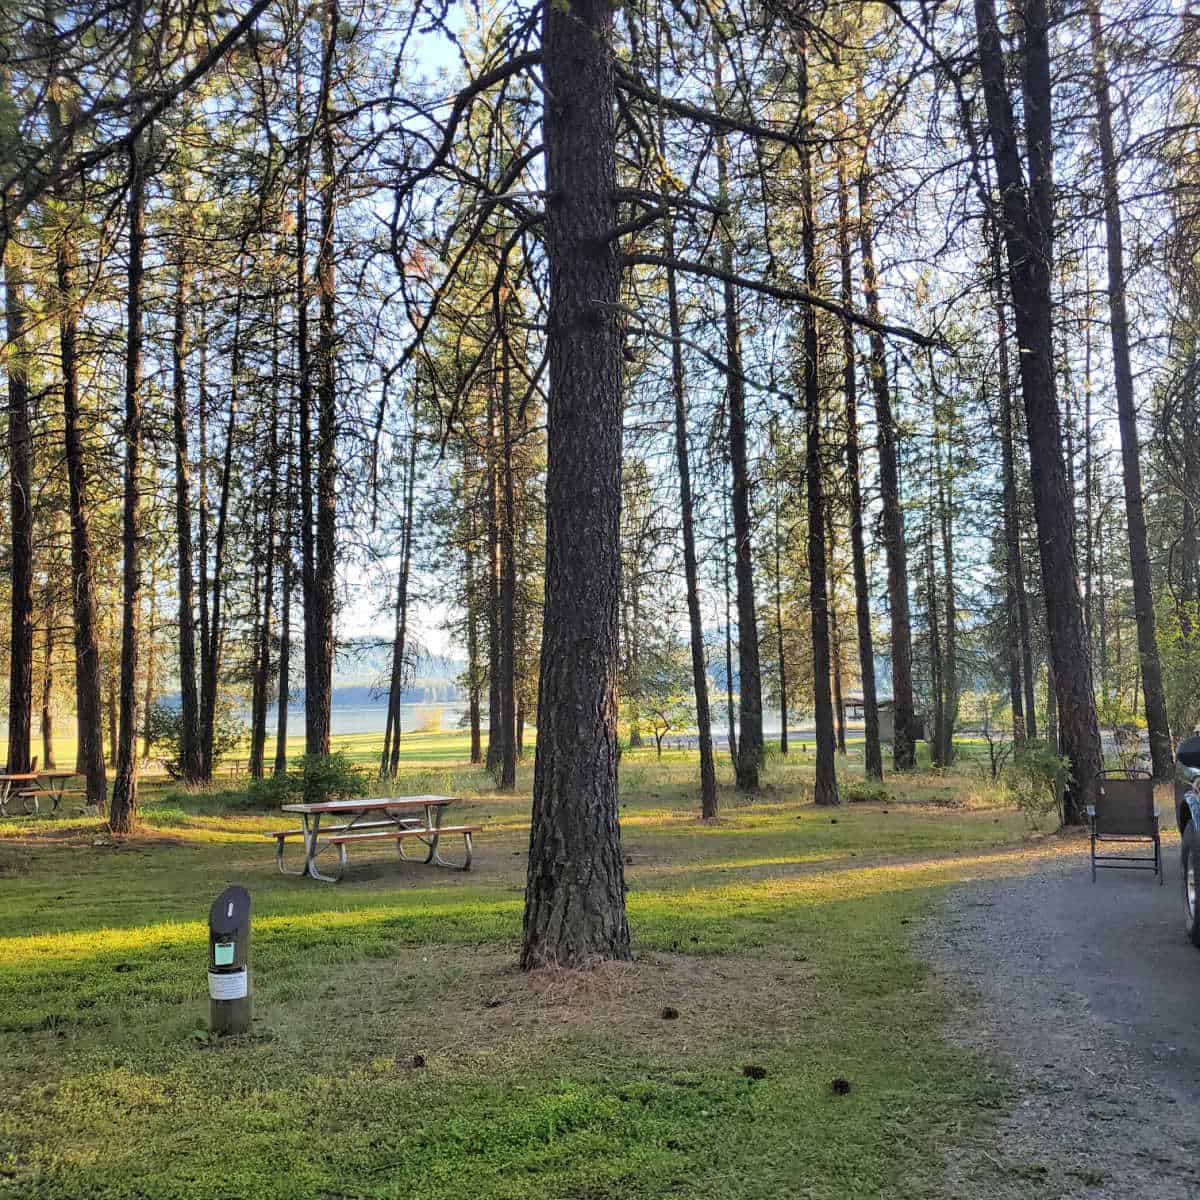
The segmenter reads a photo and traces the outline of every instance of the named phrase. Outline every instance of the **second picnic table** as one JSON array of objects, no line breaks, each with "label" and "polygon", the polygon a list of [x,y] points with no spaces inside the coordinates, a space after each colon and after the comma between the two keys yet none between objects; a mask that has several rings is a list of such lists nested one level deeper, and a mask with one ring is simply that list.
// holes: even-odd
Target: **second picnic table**
[{"label": "second picnic table", "polygon": [[[347,866],[349,846],[380,841],[394,841],[401,861],[415,861],[405,853],[405,842],[413,838],[427,847],[424,863],[469,871],[472,859],[472,834],[481,830],[483,826],[467,825],[446,826],[442,824],[443,811],[455,801],[454,797],[430,795],[349,799],[283,805],[281,811],[301,816],[302,828],[274,832],[268,835],[276,840],[277,863],[281,872],[337,883]],[[458,865],[443,858],[439,850],[439,840],[448,834],[463,835],[466,861]],[[291,837],[303,837],[304,863],[298,870],[284,866],[284,846]],[[332,850],[338,851],[337,875],[324,874],[317,867],[317,856]],[[321,827],[322,818],[328,816],[346,818],[343,823]]]}]

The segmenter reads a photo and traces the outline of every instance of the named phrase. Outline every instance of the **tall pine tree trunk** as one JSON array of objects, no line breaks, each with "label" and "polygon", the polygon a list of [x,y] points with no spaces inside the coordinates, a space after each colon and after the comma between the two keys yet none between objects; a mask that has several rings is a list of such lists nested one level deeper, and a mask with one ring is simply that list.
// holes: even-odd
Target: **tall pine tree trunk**
[{"label": "tall pine tree trunk", "polygon": [[269,476],[267,491],[264,534],[265,552],[262,605],[255,649],[251,743],[248,769],[252,778],[262,778],[265,766],[267,712],[271,680],[271,656],[277,528],[279,451],[278,436],[280,359],[278,335],[280,316],[277,297],[272,306],[272,389],[267,452]]},{"label": "tall pine tree trunk", "polygon": [[[806,425],[805,465],[808,529],[807,537],[816,755],[813,799],[817,805],[827,806],[840,804],[836,778],[836,749],[830,675],[831,665],[825,527],[824,468],[822,456],[822,418],[820,398],[819,348],[816,311],[810,304],[803,308],[803,383]],[[822,293],[815,247],[815,219],[810,151],[806,147],[801,151],[802,237],[806,286],[812,295]],[[798,55],[801,111],[806,113],[808,88],[806,55],[802,46]]]},{"label": "tall pine tree trunk", "polygon": [[606,0],[576,0],[569,6],[547,4],[543,11],[545,185],[554,201],[547,206],[546,243],[549,274],[549,394],[547,434],[545,602],[534,791],[521,963],[527,969],[548,964],[577,968],[601,959],[628,959],[630,951],[618,817],[616,676],[618,664],[622,418],[620,393],[622,353],[617,314],[620,278],[617,246],[609,234],[616,220],[612,9]]},{"label": "tall pine tree trunk", "polygon": [[[958,718],[959,698],[957,651],[957,603],[954,570],[952,494],[952,475],[948,483],[942,468],[940,442],[935,441],[935,452],[938,481],[938,504],[944,583],[944,667],[943,676],[944,710],[942,761],[946,767],[953,765],[954,757],[953,739]],[[946,470],[951,468],[948,460]]]},{"label": "tall pine tree trunk", "polygon": [[477,598],[477,583],[475,573],[475,557],[473,531],[464,540],[466,593],[466,624],[468,659],[468,696],[470,736],[470,762],[477,765],[483,762],[481,726],[481,673],[479,661]]},{"label": "tall pine tree trunk", "polygon": [[[667,266],[667,292],[672,352],[671,370],[676,467],[679,484],[680,506],[693,685],[696,707],[700,764],[701,806],[702,817],[707,820],[715,818],[718,810],[702,614],[700,605],[698,560],[695,538],[694,514],[688,441],[686,399],[681,324],[675,270]],[[674,246],[668,229],[665,251],[668,261],[674,257]]]},{"label": "tall pine tree trunk", "polygon": [[[847,754],[845,711],[842,664],[842,645],[837,604],[837,584],[835,575],[831,569],[828,573],[828,605],[832,671],[833,703],[837,752],[842,755]],[[828,502],[826,508],[828,539],[827,559],[830,564],[834,563],[836,551],[835,528],[832,507]]]},{"label": "tall pine tree trunk", "polygon": [[727,499],[727,494],[723,499],[723,522],[722,555],[724,595],[726,696],[727,737],[729,753],[736,772],[738,760],[738,749],[733,687],[732,618],[732,598],[729,553],[730,538]]},{"label": "tall pine tree trunk", "polygon": [[[858,400],[856,351],[853,325],[848,321],[842,321],[843,384],[845,400],[846,464],[850,496],[850,531],[855,593],[856,624],[864,715],[864,764],[867,778],[882,780],[883,776],[870,597],[865,546],[860,452],[858,434]],[[848,184],[845,157],[838,155],[838,221],[837,240],[841,274],[840,299],[849,309],[854,299]]]},{"label": "tall pine tree trunk", "polygon": [[[907,547],[901,503],[897,439],[883,337],[873,330],[870,335],[869,374],[875,401],[882,510],[882,530],[887,556],[887,582],[891,629],[891,652],[894,713],[893,761],[896,770],[911,770],[915,765],[915,719],[912,677],[912,642],[908,584]],[[860,251],[862,262],[863,289],[868,316],[877,321],[881,317],[874,249],[873,212],[865,151],[858,182]]]},{"label": "tall pine tree trunk", "polygon": [[158,614],[157,601],[157,577],[153,564],[148,589],[149,595],[149,608],[146,622],[143,630],[145,647],[145,658],[143,704],[141,708],[142,744],[141,759],[148,759],[151,747],[151,730],[150,721],[156,693],[156,634]]},{"label": "tall pine tree trunk", "polygon": [[390,682],[388,720],[390,738],[386,736],[381,773],[394,778],[398,771],[400,749],[403,678],[406,651],[409,605],[409,582],[414,522],[415,479],[418,435],[417,418],[417,399],[414,395],[412,427],[406,471],[400,568],[398,576],[393,651],[393,661]]},{"label": "tall pine tree trunk", "polygon": [[1123,480],[1140,670],[1154,777],[1163,781],[1172,777],[1173,757],[1161,664],[1159,656],[1140,463],[1140,452],[1130,353],[1118,171],[1112,127],[1112,109],[1098,0],[1089,0],[1088,6],[1093,60],[1094,87],[1098,111],[1098,135],[1103,181],[1111,338],[1122,454]]},{"label": "tall pine tree trunk", "polygon": [[[516,755],[515,593],[516,585],[515,540],[515,510],[510,350],[506,328],[501,324],[500,458],[499,555],[499,683],[501,750],[499,762],[498,783],[501,790],[509,791],[515,788]],[[506,314],[502,304],[499,316],[502,322]]]},{"label": "tall pine tree trunk", "polygon": [[321,224],[316,270],[319,300],[318,365],[317,497],[314,594],[315,610],[305,632],[314,640],[312,691],[306,698],[308,752],[329,755],[330,748],[336,582],[336,444],[337,440],[336,379],[336,301],[334,260],[337,206],[333,109],[331,91],[340,21],[338,0],[324,0],[322,30],[324,41],[319,117],[322,165]]},{"label": "tall pine tree trunk", "polygon": [[[761,670],[754,583],[752,532],[751,489],[748,454],[748,431],[741,349],[741,333],[736,290],[729,278],[734,272],[734,248],[730,228],[722,221],[719,227],[721,267],[726,278],[723,284],[723,310],[724,322],[729,444],[732,479],[732,509],[734,540],[734,568],[738,622],[739,730],[736,772],[737,789],[744,792],[757,791],[763,755]],[[723,204],[729,200],[728,162],[729,154],[727,138],[718,134],[716,145],[718,196]],[[718,91],[721,87],[720,51],[714,48],[714,80]]]},{"label": "tall pine tree trunk", "polygon": [[33,456],[26,338],[25,281],[22,270],[13,259],[21,251],[10,243],[4,265],[7,341],[9,482],[10,486],[11,604],[7,770],[18,773],[29,772],[31,761],[34,632],[33,615],[33,547],[34,521],[32,482]]},{"label": "tall pine tree trunk", "polygon": [[194,574],[191,493],[191,470],[188,441],[189,415],[188,411],[186,366],[188,349],[186,322],[187,317],[188,275],[181,245],[174,300],[172,351],[172,407],[175,463],[175,501],[178,613],[178,664],[181,698],[181,725],[180,752],[182,777],[185,782],[195,782],[202,777],[199,730],[199,709],[196,666]]},{"label": "tall pine tree trunk", "polygon": [[1047,14],[1044,0],[1023,0],[1024,38],[1022,61],[1029,171],[1028,188],[1019,154],[994,0],[975,0],[979,58],[998,184],[1020,354],[1019,365],[1031,459],[1033,494],[1061,741],[1071,762],[1075,781],[1063,809],[1068,824],[1081,820],[1084,805],[1094,801],[1102,759],[1086,634],[1074,560],[1073,509],[1064,460],[1053,348],[1052,261],[1051,97]]},{"label": "tall pine tree trunk", "polygon": [[41,727],[43,767],[47,770],[56,769],[56,762],[54,749],[53,708],[54,664],[56,636],[56,623],[58,616],[55,593],[48,579],[43,592],[44,630],[44,661],[41,702]]},{"label": "tall pine tree trunk", "polygon": [[293,448],[293,431],[291,417],[289,413],[284,496],[285,519],[282,545],[280,643],[278,670],[275,746],[273,773],[277,776],[285,775],[287,768],[287,747],[291,665],[292,599],[294,587],[294,536],[293,515],[295,510]]},{"label": "tall pine tree trunk", "polygon": [[[1033,697],[1032,659],[1027,640],[1022,637],[1022,613],[1027,624],[1027,604],[1020,537],[1018,496],[1016,482],[1012,384],[1009,355],[1002,261],[998,227],[993,221],[989,244],[991,251],[998,358],[1002,476],[1002,500],[1006,604],[1005,620],[1010,704],[1012,709],[1014,747],[1022,749],[1028,737],[1036,737],[1036,719],[1030,703]],[[1023,691],[1023,673],[1027,686]]]},{"label": "tall pine tree trunk", "polygon": [[[109,824],[114,833],[127,834],[135,827],[137,814],[136,690],[139,650],[141,587],[141,514],[140,497],[143,408],[142,385],[143,359],[143,300],[146,190],[143,134],[129,143],[128,212],[129,239],[127,276],[124,437],[125,458],[122,533],[123,564],[122,583],[122,623],[119,706],[119,735],[116,750],[116,773]],[[131,26],[131,83],[138,85],[144,17],[144,0],[135,0]]]},{"label": "tall pine tree trunk", "polygon": [[933,704],[933,728],[929,743],[932,764],[937,767],[947,766],[944,756],[945,745],[944,666],[938,608],[937,583],[933,544],[933,537],[932,488],[929,497],[930,509],[926,523],[925,552],[925,590],[930,670],[930,687]]},{"label": "tall pine tree trunk", "polygon": [[780,721],[779,752],[785,757],[789,752],[788,739],[789,714],[788,709],[788,689],[783,616],[782,581],[782,539],[780,525],[780,508],[778,490],[776,486],[773,506],[774,514],[774,601],[778,666]]},{"label": "tall pine tree trunk", "polygon": [[215,766],[215,743],[219,677],[225,631],[226,550],[234,469],[234,446],[239,411],[242,358],[242,314],[244,295],[242,281],[245,259],[239,259],[238,280],[230,361],[230,390],[211,569],[207,635],[205,639],[200,682],[200,735],[202,776],[211,780]]},{"label": "tall pine tree trunk", "polygon": [[58,320],[64,420],[64,455],[68,477],[68,501],[71,531],[71,589],[74,632],[77,751],[76,767],[85,777],[86,804],[103,810],[107,795],[101,691],[101,666],[98,645],[98,619],[84,438],[81,426],[78,368],[78,311],[74,277],[76,258],[71,230],[61,233],[55,255],[60,309]]}]

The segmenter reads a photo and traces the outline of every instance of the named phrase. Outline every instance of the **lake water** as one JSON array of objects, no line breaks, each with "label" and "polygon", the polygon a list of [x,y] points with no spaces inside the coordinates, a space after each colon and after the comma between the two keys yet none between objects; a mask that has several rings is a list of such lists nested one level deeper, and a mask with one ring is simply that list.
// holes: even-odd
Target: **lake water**
[{"label": "lake water", "polygon": [[[387,705],[364,705],[360,706],[334,706],[331,711],[331,733],[333,737],[360,734],[383,734],[386,725]],[[459,723],[467,712],[467,705],[447,703],[443,704],[402,704],[401,709],[401,727],[403,731],[412,732],[429,727],[436,719],[438,728],[449,733],[461,727]],[[304,709],[288,709],[288,735],[302,735],[304,731]],[[275,729],[275,711],[268,713],[268,735],[273,736]],[[242,713],[242,719],[249,723],[249,712]]]},{"label": "lake water", "polygon": [[[334,706],[331,713],[331,735],[384,734],[387,710],[385,705],[364,705],[360,706]],[[439,704],[402,704],[401,722],[403,731],[414,732],[428,726],[435,715],[440,713],[440,730],[450,732],[465,727],[467,706],[460,703]],[[764,710],[764,735],[778,737],[781,717],[778,711]],[[289,709],[288,734],[302,735],[304,716],[303,709]],[[726,731],[725,705],[721,704],[713,713],[713,734],[723,739]],[[804,729],[811,729],[811,721],[792,721],[788,725],[799,734]],[[273,710],[268,716],[268,733],[274,734],[275,716]],[[249,714],[245,713],[242,718],[248,722]],[[695,731],[680,729],[681,734]]]}]

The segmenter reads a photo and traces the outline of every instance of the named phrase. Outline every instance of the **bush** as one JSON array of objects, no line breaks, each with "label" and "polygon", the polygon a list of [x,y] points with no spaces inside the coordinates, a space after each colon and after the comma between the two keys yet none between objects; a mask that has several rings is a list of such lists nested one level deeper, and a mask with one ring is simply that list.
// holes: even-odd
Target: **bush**
[{"label": "bush", "polygon": [[[172,778],[180,779],[183,773],[182,758],[183,717],[181,708],[158,701],[150,711],[147,723],[148,743]],[[243,741],[249,731],[244,723],[237,718],[232,700],[222,697],[218,701],[214,717],[213,762],[214,767]]]},{"label": "bush", "polygon": [[1063,817],[1063,798],[1066,788],[1071,781],[1070,762],[1045,741],[1030,741],[1023,750],[1015,755],[1008,773],[1009,784],[1017,807],[1034,825],[1042,817],[1053,811],[1057,813],[1061,825]]},{"label": "bush", "polygon": [[885,785],[879,782],[867,780],[851,782],[842,789],[842,796],[849,803],[887,804],[891,799],[890,793]]},{"label": "bush", "polygon": [[276,807],[293,802],[319,803],[334,799],[347,799],[367,795],[370,789],[370,780],[366,772],[355,765],[346,752],[338,751],[329,755],[307,754],[293,762],[286,773],[253,781],[248,790],[249,800],[257,807]]}]

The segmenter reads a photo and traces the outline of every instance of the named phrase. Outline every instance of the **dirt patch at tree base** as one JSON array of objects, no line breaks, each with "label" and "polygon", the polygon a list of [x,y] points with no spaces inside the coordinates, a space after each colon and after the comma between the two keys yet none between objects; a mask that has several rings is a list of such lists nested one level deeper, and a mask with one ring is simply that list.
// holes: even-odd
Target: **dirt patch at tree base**
[{"label": "dirt patch at tree base", "polygon": [[525,1055],[532,1042],[581,1033],[614,1040],[626,1052],[729,1050],[732,1054],[769,1045],[772,1033],[786,1031],[817,985],[812,963],[768,958],[725,958],[648,952],[629,962],[606,962],[586,971],[550,967],[531,972],[518,970],[513,949],[418,947],[404,956],[369,965],[357,964],[323,989],[319,1001],[324,1022],[359,1021],[365,1037],[376,1023],[364,1019],[363,1006],[403,1013],[402,1040],[386,1048],[400,1063],[419,1053],[432,1069],[474,1055]]}]

